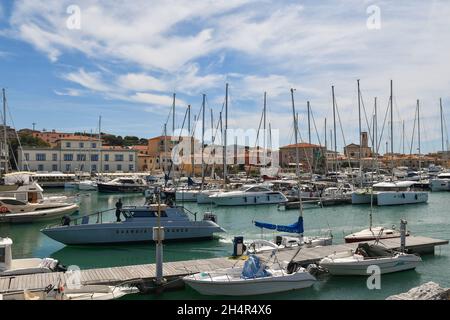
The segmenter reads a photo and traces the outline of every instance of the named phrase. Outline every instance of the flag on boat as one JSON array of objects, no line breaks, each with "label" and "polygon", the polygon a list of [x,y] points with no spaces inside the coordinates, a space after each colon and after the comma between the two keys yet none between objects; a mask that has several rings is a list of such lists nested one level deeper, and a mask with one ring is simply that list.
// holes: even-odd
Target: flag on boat
[{"label": "flag on boat", "polygon": [[304,232],[303,221],[303,217],[299,217],[297,222],[293,224],[289,225],[278,225],[261,222],[255,221],[254,223],[256,227],[264,228],[265,229],[276,230],[280,232],[295,233],[296,233],[300,234]]}]

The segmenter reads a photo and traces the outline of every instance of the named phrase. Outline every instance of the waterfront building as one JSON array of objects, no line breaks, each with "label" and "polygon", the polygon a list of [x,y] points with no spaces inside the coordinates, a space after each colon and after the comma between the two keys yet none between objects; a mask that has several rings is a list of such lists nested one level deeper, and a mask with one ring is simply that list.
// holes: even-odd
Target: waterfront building
[{"label": "waterfront building", "polygon": [[362,145],[356,144],[352,143],[344,147],[344,155],[349,158],[358,159],[360,158],[360,151],[361,153],[361,158],[368,158],[372,156],[372,151],[370,147],[368,145],[368,136],[367,132],[361,132],[361,137]]},{"label": "waterfront building", "polygon": [[82,172],[102,172],[106,173],[111,172],[136,172],[137,168],[137,156],[138,152],[129,148],[102,145],[101,140],[92,137],[82,136],[67,136],[58,140],[55,147],[42,148],[28,147],[19,148],[18,153],[18,161],[20,169],[25,171],[46,172],[58,171],[67,173]]},{"label": "waterfront building", "polygon": [[282,168],[288,168],[293,166],[296,162],[296,150],[298,147],[299,153],[299,162],[302,168],[308,171],[311,169],[315,170],[319,168],[325,168],[325,162],[326,148],[322,146],[313,144],[305,143],[298,143],[297,145],[293,144],[281,147],[280,146],[279,153],[279,163]]}]

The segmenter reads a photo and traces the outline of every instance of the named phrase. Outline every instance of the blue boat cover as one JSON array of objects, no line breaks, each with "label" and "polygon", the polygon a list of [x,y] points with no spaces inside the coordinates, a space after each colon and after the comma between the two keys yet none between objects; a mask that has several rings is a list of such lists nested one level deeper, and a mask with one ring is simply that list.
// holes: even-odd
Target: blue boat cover
[{"label": "blue boat cover", "polygon": [[262,266],[258,257],[254,255],[250,255],[248,259],[247,259],[245,263],[241,274],[241,278],[244,279],[249,279],[266,277],[269,275],[265,269],[264,266]]},{"label": "blue boat cover", "polygon": [[300,216],[297,222],[291,225],[278,225],[260,222],[255,221],[254,223],[256,227],[264,228],[265,229],[276,230],[282,232],[292,233],[296,233],[300,234],[304,232],[303,219],[304,218]]}]

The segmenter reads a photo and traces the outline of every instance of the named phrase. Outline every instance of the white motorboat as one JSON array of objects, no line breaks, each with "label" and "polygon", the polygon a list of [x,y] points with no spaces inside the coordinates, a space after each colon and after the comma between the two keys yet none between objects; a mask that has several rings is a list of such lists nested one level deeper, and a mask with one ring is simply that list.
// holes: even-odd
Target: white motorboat
[{"label": "white motorboat", "polygon": [[450,173],[446,172],[447,173],[442,173],[438,175],[435,179],[431,179],[430,182],[430,186],[432,191],[450,191]]},{"label": "white motorboat", "polygon": [[278,191],[273,191],[265,186],[255,185],[252,186],[247,186],[238,191],[222,192],[211,195],[210,197],[216,205],[223,206],[235,206],[248,205],[271,204],[277,204],[289,201],[284,194]]},{"label": "white motorboat", "polygon": [[311,287],[316,282],[316,278],[306,269],[300,268],[289,273],[280,266],[274,268],[270,268],[264,263],[260,262],[259,258],[253,255],[248,258],[243,267],[237,267],[219,270],[212,272],[203,272],[187,276],[183,278],[184,282],[192,288],[201,294],[206,295],[241,296],[248,296],[266,294],[289,291],[294,290]]},{"label": "white motorboat", "polygon": [[[62,225],[50,226],[40,231],[52,239],[67,245],[108,244],[143,242],[153,241],[153,227],[158,227],[158,205],[152,204],[139,207],[124,207],[121,213],[125,216],[125,220],[120,222],[103,222],[102,213],[85,216],[77,220],[71,221],[64,221]],[[217,223],[217,217],[209,213],[205,213],[203,220],[197,221],[190,220],[185,208],[180,207],[170,207],[166,205],[160,205],[161,216],[159,220],[161,225],[165,231],[165,240],[211,239],[215,233],[226,232]],[[91,218],[95,219],[95,223],[90,223]]]},{"label": "white motorboat", "polygon": [[66,271],[66,268],[60,264],[57,260],[50,258],[46,258],[42,259],[38,258],[20,259],[12,259],[12,249],[13,241],[9,238],[0,238],[0,277],[9,276],[14,276],[30,274],[43,273],[55,272],[60,271]]},{"label": "white motorboat", "polygon": [[79,182],[78,187],[80,191],[96,191],[97,189],[97,183],[96,181],[88,180],[84,180]]},{"label": "white motorboat", "polygon": [[[380,240],[385,239],[400,238],[401,234],[400,230],[396,230],[393,226],[393,228],[375,227],[367,229],[348,235],[344,237],[346,243],[360,242],[365,241],[370,241],[380,239]],[[406,236],[409,236],[409,233],[407,231]]]},{"label": "white motorboat", "polygon": [[78,204],[72,203],[45,201],[32,201],[34,202],[18,200],[14,198],[10,198],[0,197],[0,223],[27,223],[41,221],[53,220],[66,215],[70,215],[79,210]]},{"label": "white motorboat", "polygon": [[0,295],[0,300],[109,300],[118,299],[126,295],[139,293],[139,291],[136,287],[126,286],[89,285],[85,285],[78,288],[69,288],[65,287],[57,288],[51,286],[47,289],[43,290],[27,290],[16,292],[9,292]]},{"label": "white motorboat", "polygon": [[426,203],[428,200],[428,192],[422,191],[415,191],[411,189],[416,183],[412,181],[399,181],[397,182],[382,182],[373,185],[372,190],[370,188],[360,189],[352,193],[352,204],[370,204],[373,196],[374,205],[375,204],[379,206],[412,204],[421,203]]},{"label": "white motorboat", "polygon": [[409,254],[398,252],[392,252],[378,245],[370,245],[366,243],[361,243],[358,247],[356,251],[351,250],[335,253],[324,258],[320,261],[319,265],[327,270],[331,275],[357,275],[366,276],[371,272],[368,272],[370,266],[379,266],[381,274],[383,274],[415,269],[422,260],[419,256],[413,254]]}]

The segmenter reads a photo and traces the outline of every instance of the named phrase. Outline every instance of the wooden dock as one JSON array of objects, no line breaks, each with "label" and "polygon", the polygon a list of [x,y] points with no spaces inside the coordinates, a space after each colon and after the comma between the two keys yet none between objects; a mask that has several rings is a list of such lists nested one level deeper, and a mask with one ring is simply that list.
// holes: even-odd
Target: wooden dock
[{"label": "wooden dock", "polygon": [[[155,264],[147,264],[145,265],[139,265],[81,270],[79,275],[81,284],[85,285],[92,284],[102,284],[115,285],[126,282],[131,283],[152,283],[156,275],[156,268]],[[163,263],[164,276],[169,282],[189,274],[204,271],[211,271],[243,264],[245,260],[239,259],[233,259],[225,257],[217,258],[171,262]],[[60,283],[70,283],[75,275],[68,273],[49,273],[4,277],[0,277],[0,294],[13,291],[17,291],[26,289],[31,290],[37,290],[42,289],[50,285],[57,285]],[[301,264],[315,263],[326,256],[341,251],[356,249],[359,243],[352,243],[348,244],[342,244],[312,248],[302,248],[294,260]],[[435,247],[448,244],[449,240],[441,240],[418,236],[410,236],[406,238],[406,247],[410,252],[424,254],[434,253]],[[297,251],[297,248],[279,250],[277,256],[279,261],[290,261]],[[385,240],[380,242],[389,249],[398,249],[400,246],[400,239]],[[266,256],[271,253],[265,253],[260,256]]]}]

